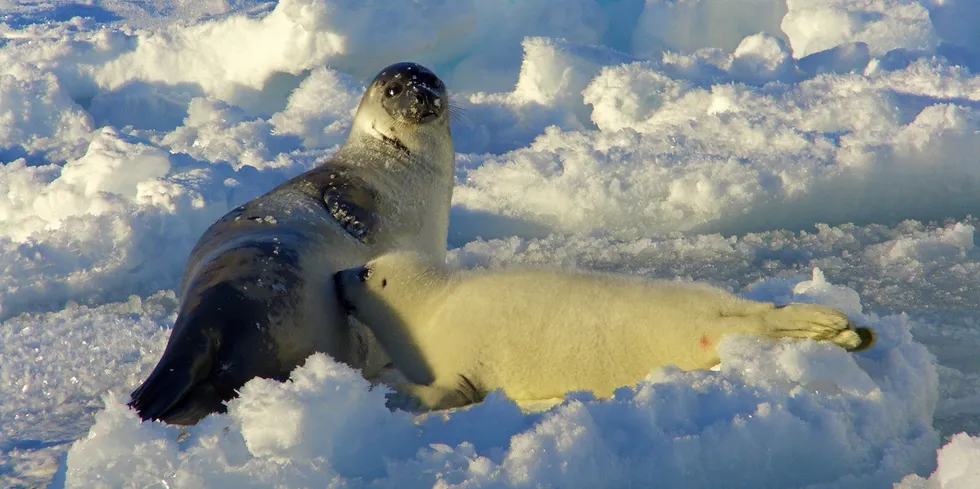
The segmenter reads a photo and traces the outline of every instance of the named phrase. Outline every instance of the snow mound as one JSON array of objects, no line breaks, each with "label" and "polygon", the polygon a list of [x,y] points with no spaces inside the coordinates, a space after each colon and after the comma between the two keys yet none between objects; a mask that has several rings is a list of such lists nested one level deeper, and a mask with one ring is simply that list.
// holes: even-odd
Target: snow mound
[{"label": "snow mound", "polygon": [[[793,85],[713,85],[705,88],[702,70],[677,59],[658,63],[640,62],[605,67],[584,89],[582,102],[592,105],[592,120],[600,131],[549,127],[527,147],[485,158],[480,165],[466,170],[453,202],[466,211],[498,215],[560,233],[603,232],[626,238],[676,231],[742,233],[774,228],[799,229],[814,222],[896,222],[903,218],[939,219],[952,207],[968,210],[980,206],[980,172],[969,155],[980,150],[980,116],[972,104],[950,102],[956,97],[978,98],[978,78],[967,74],[939,82],[943,69],[926,62],[914,62],[898,72],[882,71],[874,76],[850,75],[812,78]],[[754,81],[782,75],[777,39],[762,36],[746,44],[742,54],[714,66]],[[763,51],[759,56],[745,54],[754,49]]]},{"label": "snow mound", "polygon": [[882,55],[892,50],[923,51],[929,52],[935,50],[939,41],[931,21],[927,7],[917,0],[887,0],[876,2],[861,0],[799,0],[788,2],[789,9],[781,23],[782,31],[786,33],[795,57],[799,58],[817,52],[832,48],[847,41],[865,42],[873,55]]},{"label": "snow mound", "polygon": [[938,454],[938,467],[934,473],[926,479],[914,474],[907,477],[895,485],[895,489],[971,489],[976,485],[976,481],[980,479],[980,437],[969,436],[965,433],[959,433],[953,437],[949,443],[941,448]]},{"label": "snow mound", "polygon": [[56,161],[77,153],[79,146],[84,147],[93,123],[91,117],[75,104],[63,88],[62,83],[54,74],[29,65],[5,65],[5,71],[0,77],[0,162],[6,163],[24,157],[42,160],[46,158]]},{"label": "snow mound", "polygon": [[635,54],[652,58],[665,49],[691,52],[704,48],[717,48],[727,51],[733,51],[745,37],[761,32],[780,34],[780,23],[787,11],[786,2],[775,0],[741,0],[737,1],[715,0],[646,0],[633,36],[632,49]]}]

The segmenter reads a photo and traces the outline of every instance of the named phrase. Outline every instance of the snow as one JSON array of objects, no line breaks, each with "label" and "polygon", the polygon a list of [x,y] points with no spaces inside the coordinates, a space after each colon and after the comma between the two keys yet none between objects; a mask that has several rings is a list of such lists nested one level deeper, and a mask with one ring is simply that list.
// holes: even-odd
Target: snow
[{"label": "snow", "polygon": [[897,49],[912,51],[934,51],[940,40],[930,19],[929,7],[932,2],[919,2],[912,0],[890,0],[878,1],[856,0],[788,0],[788,13],[781,21],[781,28],[788,38],[795,57],[801,57],[835,47],[843,42],[862,42],[868,45],[873,55],[881,55]]},{"label": "snow", "polygon": [[[7,487],[416,487],[791,487],[972,488],[980,478],[980,288],[980,253],[976,245],[980,196],[980,68],[979,5],[971,0],[680,0],[418,1],[408,5],[346,0],[89,2],[46,1],[0,3],[0,434],[0,485]],[[659,370],[607,400],[574,393],[548,404],[519,406],[497,394],[470,408],[417,418],[385,409],[383,391],[324,355],[313,355],[285,384],[255,378],[223,414],[185,430],[137,420],[124,401],[160,358],[176,313],[176,290],[188,252],[205,228],[223,213],[316,164],[342,144],[366,82],[385,64],[407,58],[433,68],[453,91],[457,176],[451,215],[448,261],[463,268],[544,265],[708,281],[756,299],[832,304],[879,333],[878,345],[856,355],[812,342],[775,342],[737,336],[722,342],[720,371]]]},{"label": "snow", "polygon": [[917,475],[911,475],[905,478],[901,483],[896,485],[896,489],[967,489],[974,486],[980,477],[980,437],[972,437],[962,432],[953,436],[949,444],[941,449],[938,456],[938,469],[926,479]]},{"label": "snow", "polygon": [[[120,400],[109,396],[89,435],[77,443],[68,454],[68,487],[116,486],[109,476],[135,482],[165,480],[177,486],[221,487],[233,483],[229,475],[248,478],[234,483],[263,486],[271,472],[279,483],[296,487],[322,476],[336,484],[358,484],[362,478],[379,487],[431,487],[435,482],[509,486],[535,481],[554,487],[618,487],[627,484],[714,487],[719,480],[738,481],[728,487],[793,486],[809,481],[838,480],[854,488],[891,481],[910,467],[929,467],[938,437],[929,424],[936,399],[936,374],[926,349],[912,340],[902,316],[892,316],[876,322],[886,345],[877,354],[857,358],[828,345],[761,345],[757,339],[730,340],[722,348],[723,373],[685,372],[669,367],[633,389],[623,388],[613,400],[570,399],[544,413],[522,415],[516,405],[498,395],[480,406],[415,422],[406,412],[388,413],[381,389],[370,390],[357,373],[318,354],[293,372],[291,384],[259,379],[249,382],[225,414],[190,429],[182,442],[178,428],[144,428]],[[790,465],[801,459],[808,462],[794,471],[744,471],[745,466],[764,467]],[[480,435],[479,423],[494,419],[494,432]],[[783,439],[777,452],[764,448],[775,439]],[[923,391],[913,400],[905,399],[910,390]],[[689,471],[698,466],[709,466],[697,476]],[[120,468],[106,474],[106,465]]]}]

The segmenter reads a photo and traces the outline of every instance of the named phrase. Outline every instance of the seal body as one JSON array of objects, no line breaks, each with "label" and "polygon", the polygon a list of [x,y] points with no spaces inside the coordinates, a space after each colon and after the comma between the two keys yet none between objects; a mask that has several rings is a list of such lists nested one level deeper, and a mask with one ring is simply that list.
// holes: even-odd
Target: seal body
[{"label": "seal body", "polygon": [[395,386],[399,393],[413,402],[407,406],[429,410],[455,407],[479,400],[486,392],[501,388],[508,397],[520,401],[550,399],[572,391],[591,391],[598,396],[610,396],[616,388],[642,380],[654,367],[673,364],[683,369],[709,368],[719,362],[716,345],[723,335],[741,334],[826,340],[851,350],[867,348],[874,339],[869,329],[854,329],[845,314],[835,308],[811,304],[792,304],[778,308],[774,303],[751,301],[709,285],[671,281],[653,281],[615,275],[553,270],[507,270],[488,273],[450,273],[414,253],[400,252],[375,258],[365,266],[339,272],[336,277],[343,304],[372,330],[410,384]]},{"label": "seal body", "polygon": [[371,257],[391,249],[412,249],[436,261],[444,260],[454,169],[454,150],[449,130],[448,95],[442,82],[425,67],[407,62],[386,67],[372,82],[362,99],[348,138],[335,155],[315,168],[234,209],[211,226],[198,241],[187,262],[180,291],[181,305],[163,357],[145,382],[133,392],[130,404],[143,419],[158,419],[175,424],[192,424],[209,413],[224,410],[223,402],[235,396],[237,389],[254,376],[283,380],[313,352],[324,352],[371,375],[389,361],[367,330],[351,327],[334,291],[334,272],[365,264]]}]

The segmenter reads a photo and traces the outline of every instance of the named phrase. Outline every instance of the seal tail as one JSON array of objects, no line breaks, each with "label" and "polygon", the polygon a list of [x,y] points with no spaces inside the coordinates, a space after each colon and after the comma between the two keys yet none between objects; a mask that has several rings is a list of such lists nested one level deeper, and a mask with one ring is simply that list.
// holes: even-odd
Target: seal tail
[{"label": "seal tail", "polygon": [[148,378],[131,395],[131,399],[128,405],[136,410],[142,420],[161,420],[169,424],[185,425],[194,424],[205,416],[213,412],[225,412],[224,398],[218,388],[207,380],[215,354],[215,341],[204,334],[197,334],[198,338],[177,337],[172,340],[166,349],[162,358]]}]

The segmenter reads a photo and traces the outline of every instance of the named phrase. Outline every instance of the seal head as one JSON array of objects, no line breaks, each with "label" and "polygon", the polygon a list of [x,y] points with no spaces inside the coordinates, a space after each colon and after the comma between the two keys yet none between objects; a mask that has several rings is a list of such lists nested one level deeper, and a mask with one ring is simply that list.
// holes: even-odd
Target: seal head
[{"label": "seal head", "polygon": [[[350,140],[365,136],[379,139],[402,154],[409,156],[419,153],[429,156],[440,155],[436,160],[441,160],[454,151],[451,138],[445,138],[449,131],[450,102],[448,90],[444,84],[432,71],[415,63],[403,62],[391,65],[382,70],[367,87],[353,124]],[[355,152],[360,146],[353,144],[348,148]]]},{"label": "seal head", "polygon": [[381,105],[392,118],[414,124],[423,124],[434,120],[446,113],[448,106],[448,96],[445,85],[436,75],[423,66],[408,62],[393,64],[380,72],[372,82],[372,87],[381,90]]}]

